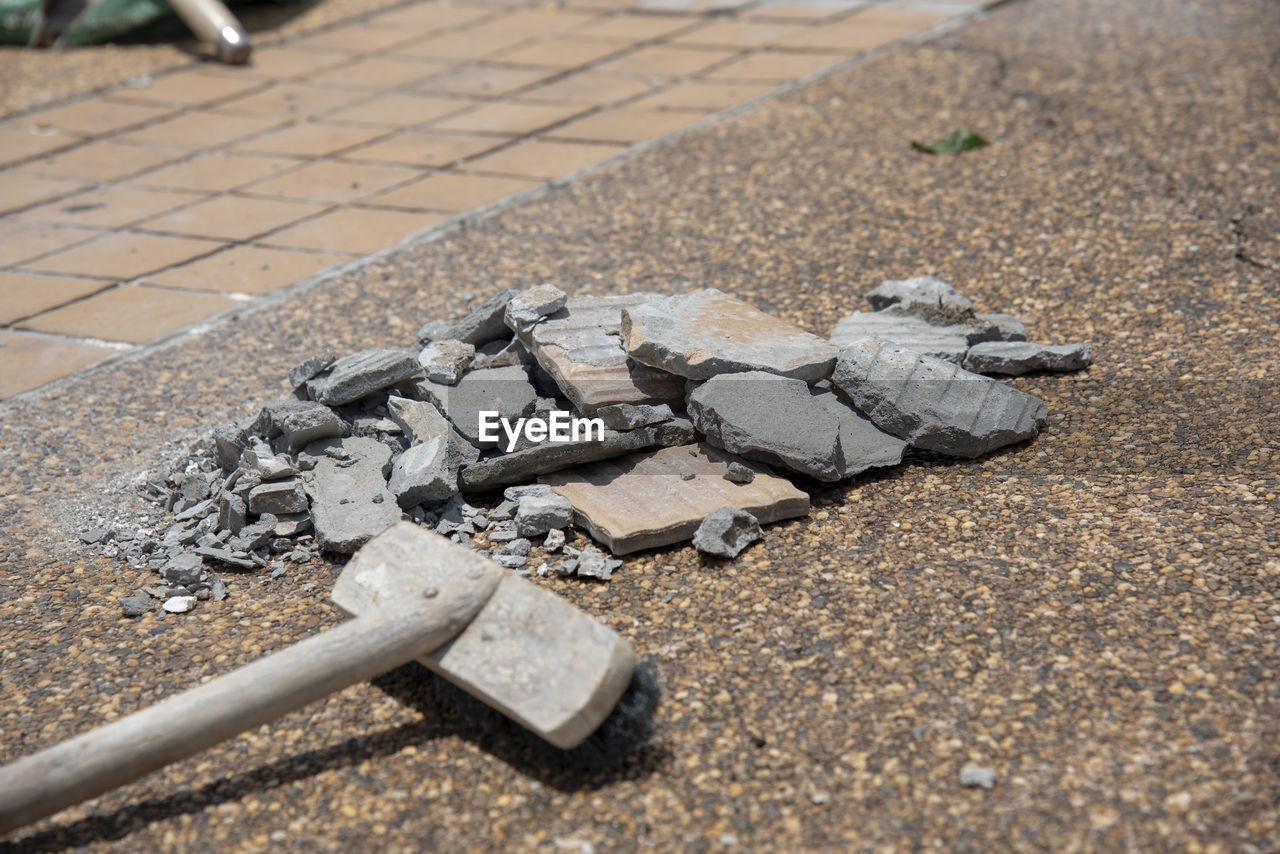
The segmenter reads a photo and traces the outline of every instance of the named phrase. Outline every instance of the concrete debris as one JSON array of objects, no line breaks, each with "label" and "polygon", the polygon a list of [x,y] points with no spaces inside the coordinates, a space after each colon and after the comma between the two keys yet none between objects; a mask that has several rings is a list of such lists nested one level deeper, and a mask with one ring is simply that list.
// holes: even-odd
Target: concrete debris
[{"label": "concrete debris", "polygon": [[724,479],[732,483],[741,484],[751,483],[755,476],[755,472],[746,466],[736,462],[731,462],[723,475]]},{"label": "concrete debris", "polygon": [[566,306],[567,296],[563,291],[551,284],[542,284],[518,292],[512,297],[505,310],[505,324],[513,330],[520,330],[540,321],[545,317]]},{"label": "concrete debris", "polygon": [[251,513],[291,514],[301,513],[307,510],[307,502],[301,481],[295,478],[285,480],[273,481],[259,485],[249,492],[248,509]]},{"label": "concrete debris", "polygon": [[881,430],[827,391],[811,388],[802,381],[759,372],[720,375],[698,386],[689,397],[688,410],[696,427],[711,444],[742,456],[776,465],[828,482],[844,479],[872,467],[896,465],[900,462],[907,443]]},{"label": "concrete debris", "polygon": [[341,417],[324,405],[308,401],[304,405],[287,414],[278,425],[289,451],[296,451],[315,441],[326,438],[344,436],[348,427]]},{"label": "concrete debris", "polygon": [[81,533],[79,537],[83,543],[92,545],[103,541],[111,537],[113,530],[111,526],[104,526],[87,530]]},{"label": "concrete debris", "polygon": [[620,567],[622,562],[608,557],[601,551],[593,546],[588,546],[577,555],[576,575],[581,578],[592,578],[603,581],[610,580],[614,569]]},{"label": "concrete debris", "polygon": [[218,602],[226,599],[227,595],[227,591],[226,584],[218,574],[214,573],[210,573],[209,577],[210,591],[212,601]]},{"label": "concrete debris", "polygon": [[652,405],[620,403],[600,407],[594,414],[603,420],[607,428],[621,431],[634,429],[669,421],[675,417],[669,404]]},{"label": "concrete debris", "polygon": [[529,484],[520,486],[512,486],[505,488],[503,492],[504,500],[518,502],[527,497],[536,496],[548,496],[554,494],[554,490],[550,486],[543,484]]},{"label": "concrete debris", "polygon": [[621,312],[661,298],[657,294],[638,293],[626,295],[603,297],[575,297],[568,300],[565,306],[534,326],[516,331],[518,339],[564,395],[580,413],[591,417],[599,407],[611,404],[680,404],[684,395],[684,380],[670,373],[640,364],[629,358],[621,340]]},{"label": "concrete debris", "polygon": [[417,359],[428,379],[433,382],[451,385],[456,383],[474,360],[476,350],[474,345],[454,339],[444,339],[430,342],[420,353]]},{"label": "concrete debris", "polygon": [[962,768],[960,774],[960,784],[965,787],[975,788],[980,787],[987,790],[993,789],[997,781],[996,772],[991,768],[969,764]]},{"label": "concrete debris", "polygon": [[266,481],[295,476],[299,471],[287,458],[272,454],[265,448],[245,450],[242,454],[240,464],[241,471],[256,478],[261,481]]},{"label": "concrete debris", "polygon": [[239,557],[230,550],[210,547],[199,547],[194,550],[194,554],[204,558],[241,569],[254,569],[257,563],[245,557]]},{"label": "concrete debris", "polygon": [[1062,372],[1081,370],[1091,365],[1091,348],[1090,344],[1043,345],[1026,342],[1003,341],[983,343],[970,348],[964,362],[964,369],[976,373],[1015,376],[1038,370]]},{"label": "concrete debris", "polygon": [[867,298],[873,308],[879,310],[895,304],[920,303],[930,305],[957,308],[964,311],[972,310],[973,302],[959,294],[952,285],[931,275],[904,280],[886,280],[868,293]]},{"label": "concrete debris", "polygon": [[273,514],[265,513],[259,517],[257,521],[242,528],[238,535],[231,540],[232,548],[246,552],[260,548],[268,544],[275,534],[275,530],[278,520]]},{"label": "concrete debris", "polygon": [[293,368],[288,371],[288,379],[291,386],[295,389],[302,386],[308,381],[330,367],[335,359],[335,354],[331,350],[318,354],[313,354]]},{"label": "concrete debris", "polygon": [[547,552],[555,552],[562,548],[566,542],[566,535],[563,529],[554,528],[547,532],[542,545],[543,550]]},{"label": "concrete debris", "polygon": [[508,341],[497,340],[477,350],[472,366],[474,369],[501,367],[516,365],[529,365],[533,360],[531,356],[519,338]]},{"label": "concrete debris", "polygon": [[479,449],[462,437],[432,403],[404,398],[393,395],[388,397],[387,406],[390,418],[400,427],[405,437],[412,444],[425,444],[440,436],[446,436],[463,464],[474,463],[479,456]]},{"label": "concrete debris", "polygon": [[514,423],[532,412],[538,396],[525,369],[520,366],[474,370],[468,373],[453,387],[428,381],[418,382],[416,387],[420,395],[433,404],[468,442],[480,448],[493,447],[501,444],[501,430],[499,439],[482,442],[479,437],[481,411],[496,412],[498,418]]},{"label": "concrete debris", "polygon": [[698,551],[720,557],[735,558],[749,545],[763,536],[759,521],[750,513],[736,507],[726,506],[717,509],[705,517],[694,534],[692,544]]},{"label": "concrete debris", "polygon": [[514,519],[518,506],[518,502],[513,500],[504,498],[502,502],[489,513],[489,520],[496,522],[510,520]]},{"label": "concrete debris", "polygon": [[527,558],[519,555],[503,554],[495,554],[490,556],[490,559],[504,567],[513,569],[524,567],[527,563]]},{"label": "concrete debris", "polygon": [[350,463],[327,457],[320,460],[314,469],[305,476],[304,485],[311,502],[312,521],[317,542],[323,549],[350,554],[381,531],[400,520],[400,509],[393,494],[388,491],[386,477],[390,467],[391,452],[387,445],[370,438],[352,437],[339,440],[325,440],[329,447],[339,447],[349,455]]},{"label": "concrete debris", "polygon": [[1020,319],[1013,315],[1001,313],[981,313],[974,315],[980,323],[995,329],[999,340],[1006,341],[1022,341],[1026,339],[1026,327]]},{"label": "concrete debris", "polygon": [[192,588],[200,582],[203,571],[203,563],[199,555],[187,553],[182,553],[170,559],[161,571],[161,576],[172,584],[181,584]]},{"label": "concrete debris", "polygon": [[523,536],[518,538],[508,541],[501,551],[507,554],[526,556],[530,553],[532,546],[531,541]]},{"label": "concrete debris", "polygon": [[425,443],[411,446],[396,459],[391,474],[389,488],[401,508],[408,509],[421,504],[441,502],[450,498],[458,492],[457,480],[458,470],[461,460],[447,436],[438,436]]},{"label": "concrete debris", "polygon": [[623,309],[621,333],[625,351],[635,361],[692,379],[705,380],[721,374],[748,371],[761,371],[811,382],[830,376],[837,352],[830,343],[713,288]]},{"label": "concrete debris", "polygon": [[960,368],[948,362],[876,341],[864,341],[842,349],[833,379],[834,386],[881,429],[909,442],[912,446],[953,456],[976,457],[992,450],[1034,436],[1047,419],[1047,409],[1043,401],[1011,387]]},{"label": "concrete debris", "polygon": [[517,289],[507,289],[488,299],[460,321],[450,324],[445,324],[438,321],[428,324],[419,330],[418,337],[425,341],[433,341],[443,339],[454,339],[478,347],[495,339],[510,337],[510,332],[504,321],[506,307],[516,293]]},{"label": "concrete debris", "polygon": [[907,307],[897,304],[876,312],[857,312],[840,320],[830,335],[831,342],[839,347],[869,339],[879,340],[920,353],[960,364],[970,345],[984,341],[998,340],[1000,332],[995,324],[985,323],[970,314],[960,319],[947,315],[948,322],[936,323]]},{"label": "concrete debris", "polygon": [[312,529],[312,522],[310,514],[306,512],[281,514],[277,516],[277,522],[273,532],[277,538],[294,538]]},{"label": "concrete debris", "polygon": [[190,611],[195,607],[197,600],[194,595],[181,595],[168,598],[163,602],[163,610],[170,613],[185,613]]},{"label": "concrete debris", "polygon": [[242,429],[233,425],[226,425],[215,429],[212,434],[214,457],[217,464],[223,471],[229,472],[235,470],[239,465],[242,452],[248,447],[246,432]]},{"label": "concrete debris", "polygon": [[120,598],[119,602],[122,608],[123,616],[133,618],[141,616],[151,611],[154,607],[152,598],[145,594],[140,594],[135,596]]},{"label": "concrete debris", "polygon": [[563,528],[571,524],[573,517],[573,508],[569,499],[557,494],[548,495],[526,495],[521,498],[515,520],[516,531],[523,537],[542,535],[553,529]]},{"label": "concrete debris", "polygon": [[369,349],[342,358],[336,361],[327,374],[307,381],[307,389],[312,399],[331,406],[347,404],[357,401],[374,392],[407,380],[420,372],[420,368],[415,357],[408,352],[378,349]]},{"label": "concrete debris", "polygon": [[564,560],[553,565],[549,568],[551,572],[563,577],[570,577],[576,575],[578,568],[578,560],[576,557]]}]

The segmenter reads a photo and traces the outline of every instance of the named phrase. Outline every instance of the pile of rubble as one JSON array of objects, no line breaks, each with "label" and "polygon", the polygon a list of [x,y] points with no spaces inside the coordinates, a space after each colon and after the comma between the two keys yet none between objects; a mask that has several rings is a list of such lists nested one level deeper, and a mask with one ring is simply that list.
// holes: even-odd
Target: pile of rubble
[{"label": "pile of rubble", "polygon": [[[974,313],[972,303],[939,279],[885,282],[868,294],[873,310],[846,316],[824,340],[715,289],[678,295],[568,296],[551,285],[501,292],[455,323],[434,321],[421,328],[419,352],[373,349],[341,357],[318,353],[289,372],[294,395],[272,402],[245,423],[218,428],[172,474],[146,481],[145,493],[173,516],[164,533],[93,531],[84,537],[161,576],[139,596],[123,600],[126,614],[143,613],[161,598],[167,611],[186,611],[199,599],[225,597],[226,571],[271,568],[273,577],[320,551],[349,553],[402,517],[414,520],[515,570],[606,580],[621,563],[613,556],[690,540],[704,553],[731,558],[762,535],[760,525],[808,513],[809,496],[778,471],[830,483],[901,462],[908,448],[970,458],[1034,436],[1047,419],[1043,401],[984,375],[1083,369],[1090,361],[1089,345],[1047,346],[1027,343],[1022,323],[1008,315]],[[580,539],[583,531],[608,551]]]}]

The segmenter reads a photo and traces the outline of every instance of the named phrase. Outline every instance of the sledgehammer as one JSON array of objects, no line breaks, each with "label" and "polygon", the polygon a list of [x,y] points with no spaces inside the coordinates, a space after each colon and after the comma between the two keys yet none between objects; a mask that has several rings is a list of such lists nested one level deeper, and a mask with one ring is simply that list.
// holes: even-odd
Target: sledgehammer
[{"label": "sledgehammer", "polygon": [[335,692],[417,659],[443,677],[563,750],[582,744],[611,713],[631,681],[637,663],[628,642],[564,600],[432,532],[402,521],[371,540],[347,564],[336,583],[331,600],[355,619],[171,699],[0,768],[0,836],[75,803],[89,799]]}]

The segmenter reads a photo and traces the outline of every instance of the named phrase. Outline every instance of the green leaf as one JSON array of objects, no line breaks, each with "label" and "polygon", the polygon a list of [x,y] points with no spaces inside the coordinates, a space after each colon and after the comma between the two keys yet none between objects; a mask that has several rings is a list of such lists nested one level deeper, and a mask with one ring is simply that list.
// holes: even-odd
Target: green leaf
[{"label": "green leaf", "polygon": [[914,149],[933,154],[957,154],[969,150],[984,147],[990,144],[983,137],[969,130],[958,130],[930,144],[912,140],[911,144]]}]

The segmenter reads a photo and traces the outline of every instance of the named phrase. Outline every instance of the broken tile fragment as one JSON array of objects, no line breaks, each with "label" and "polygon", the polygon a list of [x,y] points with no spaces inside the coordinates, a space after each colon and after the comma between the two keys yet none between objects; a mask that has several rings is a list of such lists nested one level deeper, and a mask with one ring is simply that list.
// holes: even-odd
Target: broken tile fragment
[{"label": "broken tile fragment", "polygon": [[498,420],[504,418],[513,424],[517,419],[527,416],[532,412],[537,399],[537,394],[523,366],[509,366],[470,371],[454,387],[423,380],[416,384],[417,391],[438,409],[468,442],[478,447],[495,447],[506,442],[502,430],[498,431],[498,439],[480,440],[480,415],[481,411],[496,412]]},{"label": "broken tile fragment", "polygon": [[832,384],[878,427],[909,442],[912,446],[953,456],[976,457],[995,449],[1034,436],[1047,419],[1047,408],[1042,400],[996,381],[961,369],[953,363],[873,340],[852,344],[841,351]]},{"label": "broken tile fragment", "polygon": [[[998,339],[1000,332],[995,324],[982,322],[971,316],[957,320],[953,317],[935,316],[930,319],[901,305],[896,304],[877,312],[856,312],[840,320],[830,335],[831,342],[840,348],[862,340],[875,339],[937,358],[945,359],[959,365],[971,344]],[[936,323],[932,320],[942,320],[948,322]]]},{"label": "broken tile fragment", "polygon": [[568,297],[563,291],[551,284],[542,284],[520,291],[513,295],[505,310],[505,324],[513,330],[519,330],[537,322],[565,306]]},{"label": "broken tile fragment", "polygon": [[895,465],[900,462],[907,443],[881,430],[826,389],[814,389],[802,381],[757,371],[718,376],[698,386],[689,397],[688,413],[709,443],[742,456],[779,466],[828,482],[845,479],[872,467]]},{"label": "broken tile fragment", "polygon": [[522,537],[539,536],[551,530],[567,527],[573,520],[573,507],[569,500],[560,495],[527,495],[521,498],[515,518],[516,531]]},{"label": "broken tile fragment", "polygon": [[731,506],[725,506],[717,509],[705,517],[694,534],[692,545],[700,552],[720,557],[735,558],[750,544],[762,538],[763,534],[758,519],[747,511]]},{"label": "broken tile fragment", "polygon": [[895,304],[907,304],[916,303],[957,308],[964,311],[972,310],[973,302],[959,294],[952,285],[934,276],[929,275],[905,280],[886,280],[866,294],[873,309],[879,310]]},{"label": "broken tile fragment", "polygon": [[304,512],[307,508],[307,500],[300,481],[295,478],[284,480],[268,482],[255,487],[249,494],[248,509],[252,513],[290,514]]},{"label": "broken tile fragment", "polygon": [[288,371],[288,378],[292,388],[298,388],[331,366],[336,356],[331,350],[312,355]]},{"label": "broken tile fragment", "polygon": [[675,416],[669,404],[651,405],[638,405],[626,403],[619,403],[600,407],[593,415],[603,420],[606,427],[616,430],[629,430],[669,421]]},{"label": "broken tile fragment", "polygon": [[1080,370],[1091,365],[1091,348],[1090,344],[1045,345],[1013,341],[984,342],[969,349],[964,362],[964,369],[976,373],[1015,376],[1038,370],[1065,372]]},{"label": "broken tile fragment", "polygon": [[569,299],[565,306],[537,324],[517,331],[517,338],[580,413],[592,416],[600,406],[612,404],[681,404],[684,393],[684,380],[667,372],[639,364],[628,357],[621,340],[621,313],[624,308],[637,306],[660,297],[654,294],[638,293],[626,295],[601,297],[582,296]]},{"label": "broken tile fragment", "polygon": [[1026,339],[1026,328],[1024,323],[1016,316],[1004,313],[979,313],[974,316],[979,322],[996,330],[996,340],[1009,341],[1022,341]]},{"label": "broken tile fragment", "polygon": [[[668,448],[637,454],[545,475],[541,479],[573,503],[575,523],[589,531],[594,539],[606,545],[613,554],[619,555],[689,540],[708,513],[727,505],[741,507],[764,524],[809,513],[809,496],[761,464],[751,463],[705,443]],[[722,478],[732,461],[750,467],[756,474],[750,484],[734,484]],[[691,481],[682,480],[681,475],[691,470],[697,476]]]},{"label": "broken tile fragment", "polygon": [[479,449],[462,437],[432,403],[392,395],[388,397],[387,406],[390,417],[401,429],[404,436],[413,444],[424,444],[440,436],[447,437],[463,463],[475,462],[479,455]]},{"label": "broken tile fragment", "polygon": [[732,483],[741,484],[751,483],[754,478],[755,474],[753,470],[737,462],[731,462],[723,475],[724,479]]},{"label": "broken tile fragment", "polygon": [[341,417],[324,405],[307,400],[306,405],[287,413],[279,423],[279,430],[285,441],[288,450],[295,451],[319,439],[342,436],[346,431],[346,424]]},{"label": "broken tile fragment", "polygon": [[393,467],[388,488],[395,496],[400,508],[408,509],[426,503],[434,503],[447,500],[458,492],[457,479],[460,458],[457,451],[451,446],[448,435],[439,435],[422,444],[415,444],[398,456]]},{"label": "broken tile fragment", "polygon": [[152,598],[146,594],[141,594],[133,596],[121,598],[118,600],[122,608],[122,612],[123,616],[132,618],[141,616],[151,611],[154,607]]},{"label": "broken tile fragment", "polygon": [[307,388],[312,399],[331,406],[352,403],[374,392],[405,380],[419,373],[420,368],[413,354],[402,351],[378,349],[368,349],[342,358],[336,361],[327,374],[307,381]]},{"label": "broken tile fragment", "polygon": [[430,341],[447,338],[461,341],[478,347],[494,339],[510,337],[510,330],[505,326],[504,317],[506,308],[517,289],[505,289],[487,300],[471,312],[463,319],[451,324],[434,321],[423,327],[418,334],[420,339]]},{"label": "broken tile fragment", "polygon": [[[261,446],[257,449],[248,449],[241,454],[240,467],[243,473],[251,476],[261,481],[273,480],[292,476],[297,474],[297,470],[287,457],[272,454]],[[248,481],[243,479],[240,485],[248,485]]]},{"label": "broken tile fragment", "polygon": [[456,383],[474,360],[476,350],[474,345],[454,339],[444,339],[430,342],[420,353],[417,359],[428,379],[434,382],[452,385]]},{"label": "broken tile fragment", "polygon": [[316,467],[305,475],[304,485],[311,502],[312,520],[317,543],[325,550],[346,553],[351,553],[381,531],[400,520],[400,509],[394,497],[387,489],[386,474],[390,467],[391,450],[384,444],[372,438],[351,437],[344,439],[330,439],[317,444],[346,451],[349,460],[338,460],[326,455],[318,461]]},{"label": "broken tile fragment", "polygon": [[622,310],[621,334],[625,350],[635,361],[691,379],[704,380],[725,373],[761,371],[811,382],[830,376],[837,349],[820,338],[713,288],[669,297]]}]

